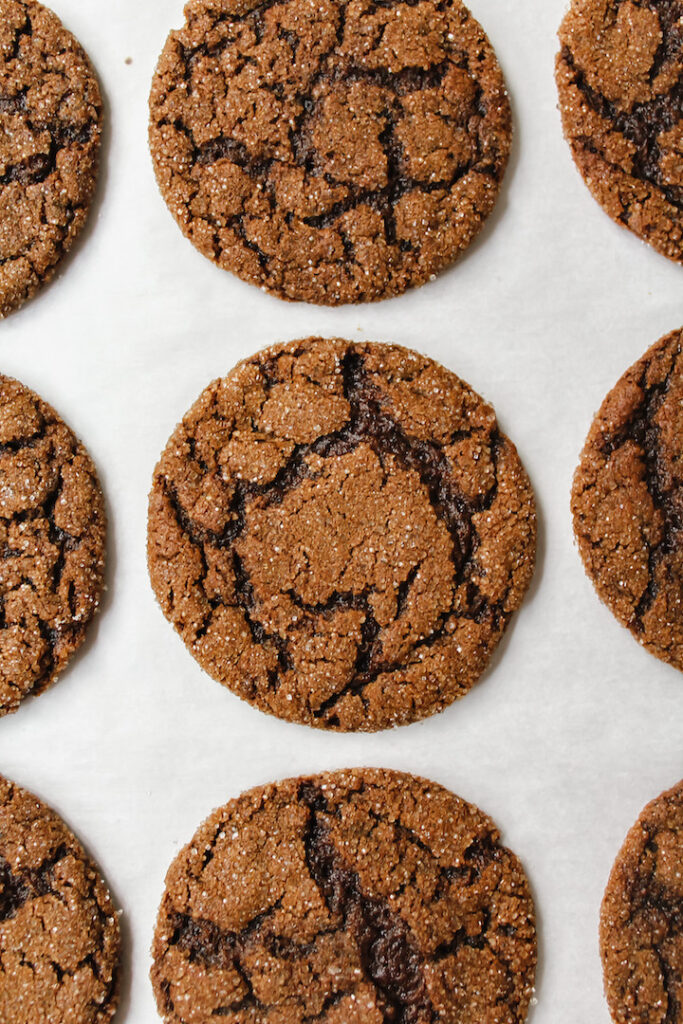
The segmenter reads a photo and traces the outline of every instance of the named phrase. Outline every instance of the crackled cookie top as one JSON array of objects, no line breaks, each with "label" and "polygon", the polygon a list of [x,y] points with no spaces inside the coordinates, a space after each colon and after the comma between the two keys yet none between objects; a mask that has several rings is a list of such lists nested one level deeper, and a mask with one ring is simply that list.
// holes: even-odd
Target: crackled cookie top
[{"label": "crackled cookie top", "polygon": [[108,892],[98,870],[60,818],[33,795],[0,777],[0,1020],[13,1024],[105,1024],[112,1019],[117,1004],[117,980],[120,941],[118,920]]},{"label": "crackled cookie top", "polygon": [[199,250],[219,265],[281,297],[330,304],[377,300],[422,283],[454,260],[471,242],[494,205],[507,161],[511,135],[511,116],[502,74],[484,32],[460,0],[392,0],[368,3],[363,0],[191,0],[186,7],[186,27],[170,35],[158,65],[150,99],[150,145],[159,187],[178,224]]},{"label": "crackled cookie top", "polygon": [[628,835],[611,872],[602,907],[600,937],[606,995],[613,1019],[618,1024],[683,1024],[683,782],[679,784],[647,805]]},{"label": "crackled cookie top", "polygon": [[83,226],[95,186],[100,138],[102,106],[96,77],[82,48],[52,12],[33,0],[0,0],[0,318],[21,305],[53,272]]},{"label": "crackled cookie top", "polygon": [[615,221],[627,227],[668,257],[683,262],[683,0],[574,0],[559,32],[561,48],[557,58],[556,73],[564,129],[576,164],[595,198]]},{"label": "crackled cookie top", "polygon": [[651,653],[683,670],[683,508],[683,331],[675,331],[653,345],[639,362],[630,368],[607,396],[592,425],[574,479],[572,498],[574,527],[584,565],[599,594],[617,617]]},{"label": "crackled cookie top", "polygon": [[98,604],[104,578],[105,517],[102,496],[93,463],[82,444],[46,403],[17,381],[0,375],[0,715],[16,710],[25,696],[44,692],[83,641],[88,624]]},{"label": "crackled cookie top", "polygon": [[500,844],[498,830],[482,812],[432,782],[390,771],[359,769],[282,782],[250,791],[213,813],[169,867],[154,940],[152,978],[160,1014],[168,1024],[207,1024],[220,1018],[228,1024],[255,1022],[342,1024],[433,1024],[457,1020],[459,1024],[517,1024],[525,1020],[533,985],[536,954],[534,911],[526,877],[517,858]]},{"label": "crackled cookie top", "polygon": [[535,555],[535,515],[532,491],[513,444],[499,431],[493,409],[453,374],[421,355],[396,347],[309,338],[261,352],[206,389],[171,438],[155,472],[150,501],[148,553],[151,580],[161,606],[201,665],[243,698],[283,718],[327,728],[372,730],[411,721],[442,709],[476,682],[529,582]]}]

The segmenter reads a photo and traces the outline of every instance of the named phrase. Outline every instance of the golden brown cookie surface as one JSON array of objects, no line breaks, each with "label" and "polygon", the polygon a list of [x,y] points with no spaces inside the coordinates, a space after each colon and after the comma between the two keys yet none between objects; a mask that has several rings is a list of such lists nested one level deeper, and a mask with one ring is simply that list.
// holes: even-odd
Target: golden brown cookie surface
[{"label": "golden brown cookie surface", "polygon": [[51,11],[33,0],[0,0],[0,317],[7,315],[29,298],[51,276],[83,226],[95,188],[101,132],[102,103],[96,76],[80,45]]},{"label": "golden brown cookie surface", "polygon": [[621,623],[654,655],[683,670],[683,471],[681,461],[683,449],[683,331],[675,331],[659,340],[626,372],[605,399],[591,427],[574,480],[572,500],[575,533],[585,568],[599,594]]},{"label": "golden brown cookie surface", "polygon": [[118,918],[99,871],[61,819],[29,792],[0,777],[0,1020],[13,1024],[108,1024],[116,1010],[120,944]]},{"label": "golden brown cookie surface", "polygon": [[533,985],[536,954],[534,910],[526,876],[516,856],[501,845],[497,829],[483,813],[434,783],[388,770],[358,769],[287,781],[250,791],[213,813],[169,867],[154,940],[152,978],[160,1013],[169,1024],[206,1024],[219,1018],[229,1024],[274,1021],[284,1024],[380,1024],[390,1021],[418,1024],[457,1020],[461,1024],[520,1024],[525,1020]]},{"label": "golden brown cookie surface", "polygon": [[25,697],[42,692],[51,684],[83,642],[87,628],[97,608],[103,584],[106,528],[104,504],[94,465],[84,447],[51,407],[17,381],[0,375],[0,631],[0,715],[15,711]]},{"label": "golden brown cookie surface", "polygon": [[366,3],[361,0],[190,0],[184,28],[171,34],[160,59],[150,97],[150,146],[160,190],[182,230],[202,253],[223,267],[283,298],[335,305],[383,298],[420,284],[452,262],[472,242],[495,203],[510,148],[511,116],[502,74],[485,33],[460,0]]},{"label": "golden brown cookie surface", "polygon": [[615,222],[627,227],[672,260],[683,262],[683,3],[679,0],[574,0],[558,34],[561,46],[555,67],[564,130],[575,162],[593,195]]},{"label": "golden brown cookie surface", "polygon": [[427,358],[399,347],[312,338],[264,350],[207,388],[173,434],[155,472],[149,508],[148,556],[151,580],[160,605],[200,664],[215,678],[258,707],[284,718],[324,728],[375,730],[416,720],[444,708],[476,682],[529,585],[535,558],[535,507],[530,485],[513,444],[499,430],[493,409],[452,373]]}]

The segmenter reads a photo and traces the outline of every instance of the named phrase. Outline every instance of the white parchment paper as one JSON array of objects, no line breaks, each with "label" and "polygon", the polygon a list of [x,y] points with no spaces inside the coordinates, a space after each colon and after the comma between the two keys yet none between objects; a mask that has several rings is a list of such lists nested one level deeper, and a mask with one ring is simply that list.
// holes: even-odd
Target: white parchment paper
[{"label": "white parchment paper", "polygon": [[[683,777],[683,678],[644,652],[600,604],[584,574],[572,540],[568,501],[572,473],[593,413],[622,372],[658,337],[683,323],[683,271],[613,224],[593,201],[576,172],[561,133],[553,76],[555,34],[566,0],[470,0],[499,54],[514,103],[517,140],[499,207],[477,243],[457,267],[418,291],[378,305],[331,310],[283,303],[215,268],[182,237],[156,189],[146,144],[147,98],[153,68],[169,29],[182,24],[181,0],[54,0],[54,8],[86,47],[99,73],[107,101],[107,135],[98,201],[85,236],[53,285],[0,326],[0,371],[16,376],[51,402],[82,438],[97,462],[111,515],[108,590],[102,613],[82,652],[51,691],[0,722],[0,771],[32,789],[60,811],[99,861],[122,909],[127,952],[120,1024],[154,1024],[157,1018],[148,977],[150,938],[167,865],[209,811],[252,785],[302,772],[365,764],[397,768],[431,777],[489,812],[527,867],[537,902],[541,959],[532,1024],[609,1024],[602,988],[597,936],[599,905],[612,860],[644,802]],[[200,671],[155,605],[145,566],[146,501],[154,464],[174,425],[209,381],[264,344],[314,333],[396,342],[420,349],[453,369],[495,405],[502,427],[515,440],[537,491],[541,531],[537,574],[529,596],[480,685],[446,713],[418,725],[370,736],[332,735],[275,721],[243,703]]]}]

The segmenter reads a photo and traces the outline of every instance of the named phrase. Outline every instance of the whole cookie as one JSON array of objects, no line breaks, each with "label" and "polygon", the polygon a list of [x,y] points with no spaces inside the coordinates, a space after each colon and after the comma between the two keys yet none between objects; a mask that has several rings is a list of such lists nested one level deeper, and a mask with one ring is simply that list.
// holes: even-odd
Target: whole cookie
[{"label": "whole cookie", "polygon": [[608,214],[672,260],[683,262],[683,0],[574,0],[558,34],[561,46],[555,66],[564,131],[576,164],[593,195]]},{"label": "whole cookie", "polygon": [[243,699],[283,718],[333,730],[373,730],[410,722],[440,710],[465,693],[479,677],[530,581],[535,557],[535,509],[531,487],[513,444],[499,431],[493,409],[455,375],[425,357],[398,347],[311,338],[261,351],[205,390],[172,436],[155,471],[149,509],[148,559],[152,584],[162,609],[202,667]]},{"label": "whole cookie", "polygon": [[120,943],[118,919],[100,872],[61,819],[32,794],[0,777],[0,1019],[7,1024],[108,1024],[116,1008]]},{"label": "whole cookie", "polygon": [[681,460],[683,437],[683,331],[675,331],[661,339],[623,375],[604,401],[592,425],[574,478],[572,501],[575,533],[584,565],[602,600],[649,652],[683,670],[683,467]]},{"label": "whole cookie", "polygon": [[49,278],[83,226],[95,188],[100,140],[102,105],[97,80],[83,49],[52,12],[33,0],[0,0],[0,318],[17,308]]},{"label": "whole cookie", "polygon": [[457,1020],[458,1024],[516,1024],[525,1020],[532,992],[536,959],[534,909],[526,877],[517,857],[500,844],[497,828],[483,813],[433,782],[390,771],[359,769],[291,780],[252,790],[211,814],[168,870],[152,950],[152,979],[160,1014],[168,1024],[208,1024],[219,1018],[229,1024],[256,1022],[343,1024],[428,1024]]},{"label": "whole cookie", "polygon": [[471,243],[494,206],[507,162],[511,138],[511,115],[503,77],[486,35],[460,0],[395,0],[369,3],[353,0],[189,0],[185,28],[170,34],[157,68],[150,97],[150,147],[160,191],[184,233],[203,254],[223,268],[283,298],[331,305],[382,299],[421,284],[452,262]]},{"label": "whole cookie", "polygon": [[103,583],[105,542],[105,517],[103,501],[95,469],[87,451],[50,406],[17,381],[0,375],[0,716],[16,710],[25,697],[45,691],[84,640],[86,629],[97,608]]},{"label": "whole cookie", "polygon": [[683,782],[679,784],[647,805],[629,833],[613,867],[603,901],[600,928],[600,941],[606,994],[613,1019],[618,1024],[683,1024]]}]

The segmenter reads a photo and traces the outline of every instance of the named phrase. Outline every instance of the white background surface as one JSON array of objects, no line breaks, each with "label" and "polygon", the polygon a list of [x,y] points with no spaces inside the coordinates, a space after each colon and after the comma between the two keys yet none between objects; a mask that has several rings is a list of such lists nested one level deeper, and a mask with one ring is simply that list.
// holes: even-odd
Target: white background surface
[{"label": "white background surface", "polygon": [[[645,653],[599,602],[583,572],[572,538],[568,501],[572,473],[593,413],[622,372],[658,337],[683,323],[683,271],[613,224],[593,201],[575,170],[561,133],[553,76],[555,34],[566,0],[471,0],[497,51],[512,95],[516,128],[514,151],[499,206],[478,242],[459,265],[416,293],[372,306],[331,310],[283,303],[215,268],[183,238],[156,190],[146,145],[147,97],[153,68],[169,29],[182,23],[181,0],[54,0],[54,8],[90,52],[107,99],[107,135],[98,201],[84,237],[55,283],[0,326],[0,371],[16,376],[52,403],[86,443],[99,468],[111,518],[107,600],[82,652],[52,690],[0,722],[0,770],[54,805],[97,858],[123,911],[126,958],[120,1024],[152,1024],[157,1018],[148,978],[149,946],[166,867],[208,812],[252,785],[302,772],[371,763],[431,776],[491,814],[529,872],[537,904],[541,956],[532,1024],[607,1024],[597,943],[598,907],[613,858],[644,803],[683,777],[683,681],[678,673]],[[531,591],[484,679],[466,698],[430,721],[377,735],[332,735],[272,720],[240,701],[200,671],[155,605],[145,566],[146,501],[154,464],[174,425],[209,381],[261,346],[314,333],[396,342],[417,348],[452,368],[495,405],[502,427],[516,442],[536,489],[540,520],[539,564]]]}]

